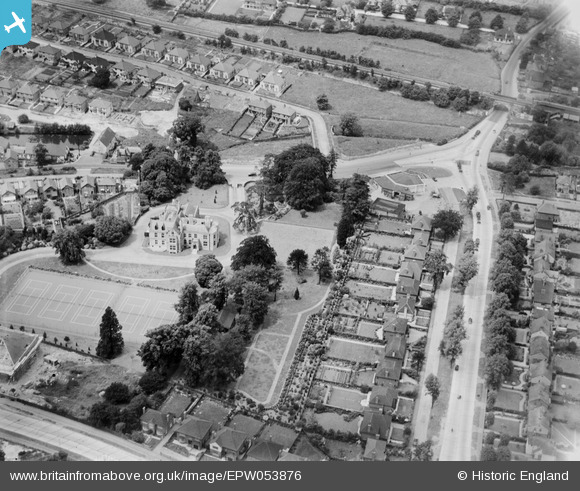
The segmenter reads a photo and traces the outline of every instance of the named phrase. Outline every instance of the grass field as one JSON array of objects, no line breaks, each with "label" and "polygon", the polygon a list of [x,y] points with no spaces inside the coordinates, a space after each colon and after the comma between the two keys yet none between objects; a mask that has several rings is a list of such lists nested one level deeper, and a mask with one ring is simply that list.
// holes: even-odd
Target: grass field
[{"label": "grass field", "polygon": [[378,60],[382,69],[402,74],[441,81],[476,90],[492,92],[499,88],[499,69],[489,53],[475,52],[465,49],[454,49],[420,40],[388,39],[371,36],[361,36],[354,33],[341,33],[326,35],[315,32],[296,31],[280,27],[270,27],[265,36],[278,41],[285,39],[289,46],[297,50],[302,46],[320,47],[321,50],[336,50],[347,56],[362,56]]},{"label": "grass field", "polygon": [[330,248],[334,240],[335,233],[334,230],[286,224],[273,221],[265,221],[260,226],[260,233],[268,238],[271,244],[274,248],[280,261],[285,262],[291,251],[297,248],[302,248],[312,258],[316,249],[326,246]]},{"label": "grass field", "polygon": [[[269,153],[277,154],[294,146],[301,144],[308,144],[312,145],[312,138],[308,136],[298,138],[274,140],[275,141],[254,142],[250,142],[220,151],[221,158],[223,163],[243,163],[257,165],[263,164],[264,156]],[[220,135],[224,138],[230,138],[224,135]]]},{"label": "grass field", "polygon": [[525,398],[525,394],[524,393],[503,388],[498,391],[495,406],[502,409],[510,411],[523,411],[523,402]]},{"label": "grass field", "polygon": [[362,411],[361,401],[366,398],[366,395],[359,391],[340,387],[333,386],[329,388],[330,394],[326,403],[328,406],[346,410],[349,411]]},{"label": "grass field", "polygon": [[141,279],[169,279],[181,276],[190,275],[194,274],[194,268],[180,268],[165,266],[128,263],[120,263],[105,261],[100,261],[90,260],[91,264],[109,273],[132,278]]},{"label": "grass field", "polygon": [[384,355],[384,348],[375,344],[353,341],[331,337],[329,348],[326,354],[332,358],[345,360],[360,363],[373,363],[381,359]]},{"label": "grass field", "polygon": [[521,420],[514,418],[500,415],[496,414],[494,423],[489,429],[496,432],[501,434],[505,433],[513,437],[521,437],[521,430],[523,423]]},{"label": "grass field", "polygon": [[186,192],[179,195],[178,198],[183,202],[189,203],[193,206],[199,206],[203,208],[215,209],[227,207],[229,204],[229,199],[228,184],[222,184],[220,185],[215,185],[205,190],[203,190],[192,185]]},{"label": "grass field", "polygon": [[303,218],[298,210],[291,210],[276,222],[292,225],[297,225],[315,228],[321,228],[330,230],[334,230],[340,218],[341,208],[339,204],[333,203],[324,204],[315,212],[308,212],[306,218]]},{"label": "grass field", "polygon": [[156,290],[99,280],[29,269],[22,275],[0,307],[0,319],[3,324],[22,325],[40,330],[44,328],[67,335],[78,335],[83,337],[98,338],[98,327],[106,306],[112,307],[123,327],[122,333],[125,340],[132,342],[142,342],[147,330],[176,321],[177,317],[173,305],[177,298],[177,293]]},{"label": "grass field", "polygon": [[371,154],[410,144],[412,141],[408,140],[370,137],[362,137],[358,138],[338,136],[335,139],[340,153],[348,157],[358,156]]}]

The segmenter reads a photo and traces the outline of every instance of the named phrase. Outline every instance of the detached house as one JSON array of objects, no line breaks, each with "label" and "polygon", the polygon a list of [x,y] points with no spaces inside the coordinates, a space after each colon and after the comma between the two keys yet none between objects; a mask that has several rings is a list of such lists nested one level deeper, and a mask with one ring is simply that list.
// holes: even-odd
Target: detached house
[{"label": "detached house", "polygon": [[70,197],[74,195],[75,193],[75,186],[73,180],[70,178],[61,178],[59,181],[59,186],[60,192],[63,197]]},{"label": "detached house", "polygon": [[87,98],[75,93],[66,98],[64,102],[64,107],[70,110],[75,113],[83,113],[87,112],[88,106],[88,102]]},{"label": "detached house", "polygon": [[122,51],[131,55],[137,53],[141,49],[142,45],[140,40],[130,35],[126,35],[120,39],[117,43],[117,48]]},{"label": "detached house", "polygon": [[285,80],[282,76],[273,72],[269,72],[266,76],[261,82],[260,86],[268,92],[273,94],[277,96],[281,96],[288,87],[288,85]]},{"label": "detached house", "polygon": [[17,194],[13,184],[10,182],[5,183],[0,183],[0,202],[3,204],[12,203],[17,201]]},{"label": "detached house", "polygon": [[262,120],[266,120],[269,119],[272,112],[272,105],[265,101],[260,100],[254,101],[249,103],[248,108],[248,113],[257,117]]},{"label": "detached house", "polygon": [[99,69],[106,68],[108,69],[111,63],[107,60],[103,58],[97,57],[92,58],[86,60],[86,66],[94,73],[96,73]]},{"label": "detached house", "polygon": [[210,58],[205,56],[196,54],[186,61],[186,65],[187,69],[192,70],[199,73],[204,73],[208,71],[212,64]]},{"label": "detached house", "polygon": [[258,83],[260,76],[258,72],[252,69],[247,68],[243,68],[242,70],[235,75],[235,81],[242,84],[246,85],[250,88],[254,88]]},{"label": "detached house", "polygon": [[73,20],[69,20],[57,19],[49,24],[48,31],[59,36],[68,36],[70,32],[72,27],[76,22]]},{"label": "detached house", "polygon": [[112,102],[101,98],[97,98],[89,103],[89,112],[93,114],[97,114],[106,117],[112,114],[114,108]]},{"label": "detached house", "polygon": [[24,102],[29,103],[36,102],[40,97],[40,89],[36,84],[26,83],[17,89],[16,93],[16,97]]},{"label": "detached house", "polygon": [[158,79],[155,83],[155,90],[163,93],[170,92],[174,92],[176,93],[181,91],[183,87],[183,81],[174,77],[169,76],[165,75]]},{"label": "detached house", "polygon": [[109,30],[105,28],[101,28],[95,32],[93,32],[91,36],[91,40],[93,45],[104,49],[108,49],[114,47],[116,42],[116,35]]},{"label": "detached house", "polygon": [[279,123],[289,125],[292,123],[296,116],[296,112],[291,108],[285,105],[280,107],[274,107],[272,111],[272,119]]},{"label": "detached house", "polygon": [[107,127],[99,136],[93,147],[97,153],[100,153],[106,155],[110,155],[118,144],[118,138],[114,131]]},{"label": "detached house", "polygon": [[16,81],[9,79],[3,79],[0,83],[0,96],[8,98],[11,98],[15,96],[19,85]]},{"label": "detached house", "polygon": [[80,182],[79,190],[82,195],[86,197],[93,196],[96,192],[96,178],[93,176],[83,176]]},{"label": "detached house", "polygon": [[57,183],[55,179],[46,179],[43,185],[43,190],[44,198],[47,199],[53,199],[58,198],[59,192]]},{"label": "detached house", "polygon": [[249,436],[245,433],[226,427],[218,431],[214,441],[210,443],[210,453],[216,457],[232,461],[240,460],[247,449],[249,442]]},{"label": "detached house", "polygon": [[158,79],[162,77],[162,73],[148,66],[138,71],[136,75],[138,80],[144,85],[148,86],[153,87],[155,83]]},{"label": "detached house", "polygon": [[69,68],[75,70],[80,70],[85,64],[87,60],[86,56],[79,52],[71,51],[62,57],[60,62]]},{"label": "detached house", "polygon": [[42,103],[56,106],[60,106],[62,105],[67,92],[67,91],[58,87],[50,86],[41,94],[40,99]]},{"label": "detached house", "polygon": [[33,41],[29,41],[27,44],[18,46],[18,50],[23,54],[32,58],[36,57],[36,50],[39,46],[39,44]]},{"label": "detached house", "polygon": [[167,50],[167,42],[160,40],[152,40],[142,48],[142,52],[145,56],[159,60],[163,58]]},{"label": "detached house", "polygon": [[173,420],[172,415],[163,413],[157,410],[149,408],[145,412],[140,419],[143,433],[147,434],[151,434],[162,438],[163,437],[168,434],[173,425]]},{"label": "detached house", "polygon": [[233,65],[226,62],[220,62],[210,68],[210,76],[214,78],[219,79],[225,82],[229,81],[235,76],[236,70]]},{"label": "detached house", "polygon": [[194,449],[199,450],[203,449],[206,445],[211,435],[212,427],[212,423],[195,417],[187,416],[184,423],[175,432],[176,437],[180,442],[188,445]]},{"label": "detached house", "polygon": [[84,44],[91,40],[91,34],[96,30],[97,24],[90,22],[86,22],[76,26],[71,29],[69,35],[79,44]]},{"label": "detached house", "polygon": [[367,410],[364,413],[362,421],[359,428],[359,434],[364,441],[370,438],[380,440],[388,440],[392,420],[392,416],[389,414],[384,414],[377,412]]},{"label": "detached house", "polygon": [[172,63],[180,65],[180,66],[185,65],[189,57],[189,52],[185,49],[180,47],[176,47],[171,50],[165,54],[164,59]]},{"label": "detached house", "polygon": [[138,81],[138,80],[135,76],[139,69],[140,68],[124,60],[122,60],[115,65],[112,69],[116,77],[117,77],[124,83],[134,83]]},{"label": "detached house", "polygon": [[497,42],[507,44],[513,44],[515,39],[514,33],[512,29],[506,28],[501,28],[503,29],[496,30],[494,34],[494,41]]},{"label": "detached house", "polygon": [[47,45],[45,46],[39,46],[36,50],[37,59],[41,61],[50,65],[56,65],[60,59],[61,55],[61,50],[57,48]]},{"label": "detached house", "polygon": [[30,181],[26,181],[23,188],[21,189],[19,193],[22,198],[23,199],[30,202],[39,201],[39,193],[38,186],[36,182]]}]

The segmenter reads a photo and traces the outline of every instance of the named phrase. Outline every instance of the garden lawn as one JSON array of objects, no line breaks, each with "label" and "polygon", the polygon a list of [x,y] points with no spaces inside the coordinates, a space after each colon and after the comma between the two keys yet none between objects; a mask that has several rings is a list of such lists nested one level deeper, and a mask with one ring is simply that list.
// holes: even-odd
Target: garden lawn
[{"label": "garden lawn", "polygon": [[[223,163],[244,163],[256,165],[262,165],[265,154],[277,154],[290,148],[297,145],[304,144],[312,145],[312,138],[308,136],[283,139],[277,139],[268,141],[256,142],[250,142],[234,146],[231,144],[226,148],[220,151],[221,158]],[[219,138],[233,140],[232,138],[225,135],[220,135]],[[217,142],[218,134],[211,138],[213,142]]]},{"label": "garden lawn", "polygon": [[353,157],[371,154],[410,144],[410,140],[369,137],[362,137],[358,138],[338,136],[335,139],[338,146],[338,151],[343,155],[349,157]]},{"label": "garden lawn", "polygon": [[523,411],[523,402],[525,398],[525,394],[521,392],[509,390],[509,389],[502,388],[498,391],[495,406],[501,409],[511,411]]},{"label": "garden lawn", "polygon": [[384,355],[384,347],[375,344],[336,338],[331,336],[330,341],[329,348],[326,354],[328,357],[345,360],[358,363],[363,363],[372,364],[382,359]]}]

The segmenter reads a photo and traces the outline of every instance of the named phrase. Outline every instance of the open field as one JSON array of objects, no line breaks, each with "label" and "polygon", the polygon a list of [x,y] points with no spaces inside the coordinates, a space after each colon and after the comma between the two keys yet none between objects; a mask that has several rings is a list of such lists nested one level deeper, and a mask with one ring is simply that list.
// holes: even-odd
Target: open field
[{"label": "open field", "polygon": [[349,411],[362,411],[361,401],[366,399],[366,395],[356,390],[333,386],[329,387],[330,392],[327,399],[326,404],[328,406],[346,410]]},{"label": "open field", "polygon": [[326,246],[330,248],[334,240],[335,233],[334,230],[327,230],[319,228],[286,224],[273,221],[261,222],[260,229],[260,233],[266,236],[276,251],[279,260],[285,262],[291,251],[297,248],[303,248],[311,259],[317,249]]},{"label": "open field", "polygon": [[394,139],[371,137],[363,137],[355,138],[351,137],[337,136],[335,139],[337,143],[339,152],[346,156],[350,157],[366,155],[407,145],[411,143],[411,141],[402,139]]},{"label": "open field", "polygon": [[178,317],[173,305],[177,299],[176,293],[128,285],[37,270],[27,270],[21,277],[0,307],[0,319],[3,324],[22,325],[39,330],[44,328],[67,335],[79,335],[83,337],[98,338],[100,319],[107,306],[113,307],[123,328],[122,333],[125,341],[141,343],[147,330],[163,325],[175,322]]},{"label": "open field", "polygon": [[257,165],[262,165],[264,157],[267,153],[277,154],[294,146],[302,144],[307,144],[312,145],[312,137],[307,136],[289,139],[280,139],[271,141],[253,142],[249,142],[245,144],[232,147],[220,151],[221,158],[223,163],[247,163]]},{"label": "open field", "polygon": [[298,225],[315,228],[319,228],[331,230],[335,229],[337,224],[340,219],[341,207],[338,203],[329,203],[327,204],[323,204],[316,212],[308,212],[306,218],[303,218],[298,210],[291,209],[291,210],[276,222],[285,224]]},{"label": "open field", "polygon": [[466,49],[446,48],[440,45],[421,40],[389,39],[372,36],[362,36],[355,33],[341,33],[326,35],[315,32],[296,31],[280,27],[270,27],[265,36],[278,41],[285,39],[289,46],[297,50],[302,46],[320,47],[321,50],[336,50],[347,56],[362,56],[378,60],[382,69],[408,75],[446,82],[475,90],[493,92],[499,88],[499,69],[489,53],[476,52]]},{"label": "open field", "polygon": [[376,344],[362,342],[336,338],[331,336],[329,348],[326,354],[330,357],[333,358],[345,360],[357,363],[374,363],[382,359],[384,355],[384,348]]}]

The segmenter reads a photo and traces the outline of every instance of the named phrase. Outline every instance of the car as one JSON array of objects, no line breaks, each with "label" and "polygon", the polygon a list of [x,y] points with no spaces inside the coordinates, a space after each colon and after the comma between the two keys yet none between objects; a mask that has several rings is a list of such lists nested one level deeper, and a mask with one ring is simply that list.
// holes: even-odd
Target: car
[{"label": "car", "polygon": [[433,179],[433,181],[437,182],[437,178],[435,177],[431,178]]},{"label": "car", "polygon": [[478,136],[480,135],[481,131],[479,130],[477,130],[472,138],[473,139],[474,139]]},{"label": "car", "polygon": [[250,177],[256,177],[257,175],[257,173],[253,172],[247,175]]},{"label": "car", "polygon": [[480,152],[479,149],[477,150],[475,155],[478,156],[479,156]]},{"label": "car", "polygon": [[457,371],[459,370],[459,365],[455,365],[455,369],[454,367],[455,371]]}]

